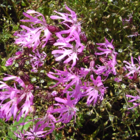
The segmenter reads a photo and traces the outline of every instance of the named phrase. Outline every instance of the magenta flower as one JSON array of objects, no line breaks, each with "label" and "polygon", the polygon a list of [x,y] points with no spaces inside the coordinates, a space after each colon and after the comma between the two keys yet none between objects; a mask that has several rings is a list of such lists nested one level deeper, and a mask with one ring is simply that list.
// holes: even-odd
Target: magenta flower
[{"label": "magenta flower", "polygon": [[[49,77],[51,77],[49,78],[59,81],[52,87],[58,86],[56,85],[61,84],[65,87],[64,91],[65,91],[71,87],[74,86],[82,84],[81,83],[80,77],[77,75],[71,72],[69,72],[65,67],[65,71],[63,71],[55,69],[56,73],[50,72],[46,75]],[[55,75],[57,76],[54,76]]]},{"label": "magenta flower", "polygon": [[137,57],[139,58],[135,60],[137,60],[139,65],[140,65],[140,56]]},{"label": "magenta flower", "polygon": [[133,99],[129,100],[129,102],[132,102],[134,106],[127,109],[132,109],[140,105],[140,96],[136,95],[138,96],[126,95],[126,97],[129,97]]},{"label": "magenta flower", "polygon": [[104,66],[98,65],[96,65],[96,68],[98,69],[93,69],[93,70],[97,75],[101,75],[101,74],[107,77],[110,75],[108,74],[112,74],[111,73],[115,75],[116,75],[116,68],[115,67],[117,63],[116,61],[116,57],[114,55],[113,60],[109,60],[105,61]]},{"label": "magenta flower", "polygon": [[[73,61],[72,66],[73,68],[76,64],[76,62],[78,59],[77,55],[83,51],[84,47],[80,42],[76,42],[76,44],[74,45],[70,44],[66,42],[58,42],[54,43],[55,46],[59,46],[58,48],[60,49],[52,51],[52,54],[58,57],[55,58],[56,61],[60,61],[64,59],[67,59],[63,62],[66,63],[70,63],[68,62]],[[69,58],[66,58],[67,57]]]},{"label": "magenta flower", "polygon": [[[135,74],[136,74],[140,75],[140,65],[136,64],[134,64],[134,61],[132,55],[131,58],[131,63],[127,62],[128,61],[124,61],[122,62],[126,63],[125,68],[130,72],[127,74],[126,75],[129,79],[133,79]],[[138,60],[138,62],[139,62],[139,61]]]},{"label": "magenta flower", "polygon": [[112,43],[113,41],[113,39],[110,43],[105,37],[105,43],[98,43],[96,44],[101,46],[96,48],[101,51],[103,52],[95,53],[97,55],[105,55],[105,56],[100,58],[100,60],[104,65],[105,66],[96,65],[97,69],[98,68],[97,70],[93,70],[95,73],[99,75],[102,74],[105,76],[107,76],[111,73],[114,73],[112,74],[116,75],[116,69],[115,67],[117,63],[116,59],[117,53],[116,51],[115,53],[115,49]]},{"label": "magenta flower", "polygon": [[81,32],[80,37],[82,41],[87,42],[87,38],[84,32]]},{"label": "magenta flower", "polygon": [[60,23],[63,24],[67,26],[69,29],[70,25],[75,25],[77,28],[78,33],[82,32],[81,31],[81,27],[80,24],[77,20],[77,16],[75,12],[73,11],[65,4],[65,8],[70,12],[70,14],[66,13],[63,13],[55,11],[53,11],[61,16],[54,15],[49,17],[52,19],[56,19],[54,20],[59,19],[63,20],[64,21]]},{"label": "magenta flower", "polygon": [[133,34],[126,36],[129,37],[136,37],[140,35],[138,32],[134,32]]},{"label": "magenta flower", "polygon": [[12,57],[10,57],[6,62],[5,66],[9,66],[13,64],[14,58]]},{"label": "magenta flower", "polygon": [[22,134],[20,130],[19,133],[15,133],[15,135],[19,138],[25,138],[25,137],[29,139],[35,140],[37,138],[45,138],[46,136],[47,135],[51,133],[52,133],[55,128],[55,124],[56,120],[54,116],[49,113],[50,112],[48,111],[53,109],[49,108],[47,112],[48,112],[45,116],[46,117],[41,118],[33,119],[35,120],[31,120],[28,122],[22,123],[19,125],[25,125],[25,124],[30,122],[34,122],[33,126],[34,127],[29,129],[31,130],[25,131],[24,130],[24,134],[23,132]]},{"label": "magenta flower", "polygon": [[133,15],[131,13],[129,16],[128,14],[128,19],[124,18],[126,19],[122,19],[122,21],[123,25],[127,23],[130,24],[132,24],[133,20]]},{"label": "magenta flower", "polygon": [[[56,35],[58,38],[58,39],[54,45],[59,47],[58,48],[60,49],[52,51],[52,54],[57,58],[54,60],[58,61],[62,61],[60,60],[67,59],[63,62],[66,63],[70,63],[68,62],[73,61],[72,66],[73,68],[76,64],[76,62],[78,59],[77,55],[83,51],[84,47],[80,41],[80,36],[79,36],[81,32],[81,27],[79,22],[77,22],[77,17],[74,11],[73,11],[65,5],[66,9],[70,12],[70,14],[66,13],[55,12],[61,16],[58,16],[54,15],[50,17],[53,19],[61,19],[64,21],[60,23],[63,24],[67,26],[68,30],[64,30],[56,33]],[[69,44],[72,42],[76,43],[74,44],[76,45]]]},{"label": "magenta flower", "polygon": [[123,76],[121,75],[117,76],[119,77],[114,78],[114,81],[120,83],[118,82],[122,81]]},{"label": "magenta flower", "polygon": [[54,105],[59,107],[57,109],[53,109],[49,112],[52,113],[58,113],[59,115],[56,122],[60,122],[65,123],[71,122],[70,121],[74,116],[76,122],[76,113],[77,109],[74,105],[75,101],[70,99],[70,97],[71,96],[67,95],[67,99],[61,99],[63,98],[55,97],[55,100],[60,103],[54,104]]},{"label": "magenta flower", "polygon": [[[16,32],[15,35],[16,36],[18,37],[15,41],[16,44],[20,44],[23,47],[33,48],[33,52],[40,44],[41,42],[42,48],[44,48],[49,39],[51,35],[51,33],[48,29],[48,26],[44,17],[42,14],[33,10],[29,10],[25,13],[22,14],[28,18],[30,19],[20,20],[23,22],[31,22],[32,24],[31,23],[31,28],[27,27],[28,26],[21,25],[21,29],[22,27],[23,29],[24,30],[19,33]],[[36,26],[36,27],[33,26],[37,24],[39,24],[43,25],[40,27]],[[34,17],[29,15],[29,14],[33,14],[35,15]],[[38,17],[41,17],[42,19],[41,21]],[[40,35],[43,34],[42,36]]]},{"label": "magenta flower", "polygon": [[25,85],[25,84],[20,78],[15,76],[9,75],[9,76],[2,79],[5,81],[13,80],[15,81],[21,86],[21,90],[17,89],[16,84],[17,83],[14,83],[14,87],[10,86],[9,86],[5,83],[1,81],[0,82],[1,83],[0,88],[3,91],[0,91],[0,101],[1,99],[0,106],[0,118],[6,118],[6,121],[10,119],[13,115],[14,119],[17,119],[17,122],[20,118],[20,117],[24,115],[26,118],[26,116],[32,109],[31,110],[31,106],[33,103],[33,93],[32,95],[33,90],[33,86],[31,85]]},{"label": "magenta flower", "polygon": [[19,59],[22,55],[22,53],[23,52],[19,51],[14,54],[17,56],[10,57],[6,62],[5,66],[9,66],[13,64],[14,60]]},{"label": "magenta flower", "polygon": [[91,70],[91,68],[87,69],[89,68],[84,68],[82,66],[78,72],[78,74],[80,77],[85,79],[85,78]]},{"label": "magenta flower", "polygon": [[37,72],[39,67],[43,66],[45,61],[46,56],[47,56],[45,52],[39,53],[38,49],[34,54],[35,55],[30,54],[28,55],[32,58],[30,58],[30,62],[32,66],[33,69],[30,71],[34,72]]},{"label": "magenta flower", "polygon": [[15,40],[15,44],[17,44],[21,46],[23,50],[24,47],[33,48],[34,51],[39,45],[41,41],[40,42],[40,38],[41,30],[40,32],[38,27],[37,29],[35,28],[30,28],[26,26],[22,25],[21,24],[21,28],[24,30],[18,33],[16,33],[16,37],[17,37]]},{"label": "magenta flower", "polygon": [[66,68],[64,71],[57,70],[56,68],[56,73],[52,72],[50,72],[46,75],[49,77],[54,80],[58,81],[55,85],[50,88],[52,88],[60,84],[65,88],[62,91],[62,95],[64,94],[68,95],[73,98],[75,99],[75,105],[83,96],[83,92],[84,92],[82,83],[81,79],[86,77],[86,76],[90,70],[88,69],[81,68],[80,70],[78,69],[73,70],[73,71],[69,69],[69,72]]},{"label": "magenta flower", "polygon": [[105,43],[96,43],[96,44],[101,46],[96,48],[101,51],[103,52],[97,53],[94,54],[99,55],[104,55],[105,54],[107,58],[108,55],[113,56],[114,56],[118,53],[114,51],[116,50],[115,49],[112,43],[113,41],[113,39],[110,43],[105,37]]},{"label": "magenta flower", "polygon": [[92,81],[93,81],[93,86],[91,86],[92,83],[89,82],[85,83],[85,90],[86,88],[85,95],[83,96],[88,96],[87,101],[87,105],[89,106],[92,102],[94,107],[95,106],[98,100],[102,101],[105,93],[106,87],[104,87],[103,82],[102,84],[101,77],[99,76],[95,79],[97,80],[94,79],[92,75],[90,77]]}]

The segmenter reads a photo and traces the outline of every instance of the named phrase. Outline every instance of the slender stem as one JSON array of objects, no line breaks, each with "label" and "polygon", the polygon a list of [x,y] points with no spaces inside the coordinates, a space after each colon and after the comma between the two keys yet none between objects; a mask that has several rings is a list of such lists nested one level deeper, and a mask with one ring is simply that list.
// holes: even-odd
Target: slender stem
[{"label": "slender stem", "polygon": [[28,1],[27,0],[23,0],[27,7],[28,6],[30,5]]},{"label": "slender stem", "polygon": [[9,4],[13,5],[12,6],[13,11],[17,20],[18,23],[19,20],[19,16],[16,11],[15,3],[11,0],[8,0]]},{"label": "slender stem", "polygon": [[1,7],[3,11],[8,18],[10,18],[10,17],[6,10],[2,7]]}]

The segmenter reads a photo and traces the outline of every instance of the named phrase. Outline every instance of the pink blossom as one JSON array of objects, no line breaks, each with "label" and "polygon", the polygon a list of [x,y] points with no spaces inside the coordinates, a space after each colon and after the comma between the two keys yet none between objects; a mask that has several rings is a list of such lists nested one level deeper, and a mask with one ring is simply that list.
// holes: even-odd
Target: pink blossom
[{"label": "pink blossom", "polygon": [[52,72],[50,72],[46,75],[52,79],[59,81],[52,87],[58,86],[56,85],[61,84],[65,87],[64,91],[65,91],[73,86],[77,87],[75,86],[80,85],[81,85],[81,78],[84,74],[84,72],[82,76],[81,74],[81,77],[74,73],[69,69],[69,72],[68,69],[64,68],[66,69],[63,71],[55,69],[56,73]]},{"label": "pink blossom", "polygon": [[9,66],[13,64],[14,60],[15,60],[22,56],[22,52],[20,51],[19,51],[14,54],[17,56],[10,57],[6,62],[5,66]]},{"label": "pink blossom", "polygon": [[33,72],[37,72],[39,67],[43,66],[43,65],[45,61],[46,56],[47,56],[45,52],[40,53],[37,49],[33,55],[31,54],[28,55],[32,58],[30,58],[30,62],[32,66],[33,69],[31,71]]},{"label": "pink blossom", "polygon": [[[94,107],[95,106],[98,100],[102,101],[104,96],[106,87],[105,88],[101,80],[101,78],[99,75],[95,80],[92,75],[90,77],[93,83],[89,82],[86,83],[85,81],[85,86],[86,92],[85,90],[84,96],[88,96],[87,99],[87,103],[88,107],[92,102]],[[91,85],[92,83],[93,85],[94,86]]]},{"label": "pink blossom", "polygon": [[10,57],[6,62],[5,66],[9,66],[13,64],[14,58],[12,57]]},{"label": "pink blossom", "polygon": [[105,37],[105,43],[96,43],[96,44],[101,46],[96,48],[101,51],[103,52],[95,53],[97,55],[104,55],[105,54],[107,58],[108,55],[113,56],[114,56],[118,53],[114,51],[116,50],[115,49],[112,43],[113,41],[113,39],[110,43]]},{"label": "pink blossom", "polygon": [[[31,22],[32,24],[31,23],[31,28],[28,27],[24,25],[21,25],[22,30],[23,29],[20,33],[16,32],[15,35],[16,36],[19,38],[15,39],[15,43],[21,45],[23,49],[23,47],[33,48],[33,52],[40,44],[41,42],[42,44],[42,48],[44,48],[49,39],[51,35],[51,33],[48,29],[48,26],[44,17],[42,14],[33,10],[29,10],[25,13],[22,13],[29,19],[21,20],[23,22]],[[39,24],[37,25],[41,24],[42,26],[40,27],[35,27],[33,26]],[[30,16],[29,14],[34,14],[34,16]],[[41,21],[38,17],[41,17],[42,19]],[[43,36],[41,37],[42,32],[43,32]]]},{"label": "pink blossom", "polygon": [[[66,63],[70,63],[68,62],[73,61],[72,66],[73,68],[76,64],[76,62],[78,59],[77,55],[82,52],[82,51],[84,48],[84,47],[80,42],[76,42],[76,44],[74,45],[70,44],[66,42],[58,42],[54,43],[55,46],[59,46],[58,48],[60,49],[52,51],[53,56],[54,55],[58,55],[59,56],[55,58],[56,61],[60,61],[64,59],[67,59],[63,62]],[[69,58],[66,58],[67,57]]]},{"label": "pink blossom", "polygon": [[96,68],[98,69],[93,69],[93,70],[97,75],[101,75],[101,74],[108,77],[110,73],[111,75],[111,73],[115,75],[116,75],[116,68],[115,67],[117,63],[116,61],[116,57],[114,56],[112,60],[111,59],[106,61],[104,64],[104,66],[100,65],[96,65]]},{"label": "pink blossom", "polygon": [[[124,61],[122,62],[126,63],[125,68],[129,71],[128,74],[125,75],[130,79],[133,79],[134,78],[134,74],[136,74],[140,75],[140,65],[138,64],[134,64],[134,61],[132,55],[131,58],[131,63],[127,62],[128,61]],[[139,61],[138,62],[139,64]]]},{"label": "pink blossom", "polygon": [[52,113],[59,113],[59,117],[58,117],[56,122],[60,122],[65,123],[71,122],[70,121],[74,116],[76,122],[76,113],[77,109],[74,105],[75,101],[70,99],[70,97],[68,94],[66,99],[58,98],[60,97],[55,97],[55,100],[58,102],[60,103],[54,104],[54,105],[59,107],[57,109],[53,109],[49,112]]},{"label": "pink blossom", "polygon": [[90,71],[91,70],[82,68],[77,70],[76,69],[74,70],[70,70],[69,68],[69,72],[66,68],[64,69],[66,70],[62,71],[55,69],[56,72],[55,73],[53,72],[49,72],[47,75],[48,77],[57,81],[58,81],[55,85],[50,88],[52,88],[60,84],[64,87],[63,92],[62,90],[62,95],[64,94],[68,95],[73,98],[75,99],[75,105],[82,97],[82,93],[83,95],[84,90],[82,90],[83,87],[81,79],[86,77],[86,76]]},{"label": "pink blossom", "polygon": [[67,26],[68,27],[70,27],[68,23],[69,23],[76,26],[77,28],[78,33],[82,32],[81,31],[81,27],[80,24],[77,20],[77,16],[75,12],[73,11],[65,4],[65,7],[70,13],[71,14],[67,13],[63,13],[55,11],[53,11],[61,16],[54,15],[49,17],[52,19],[56,19],[54,20],[59,19],[63,20],[64,21],[60,23],[63,24]]},{"label": "pink blossom", "polygon": [[25,139],[23,138],[27,137],[25,138],[35,140],[37,138],[45,138],[46,136],[47,135],[51,133],[52,133],[55,128],[55,126],[56,120],[54,116],[49,113],[50,110],[52,110],[52,108],[49,108],[46,115],[42,118],[38,118],[33,120],[31,120],[28,122],[22,123],[20,124],[21,126],[26,124],[30,122],[34,122],[33,126],[28,131],[24,131],[24,133],[21,133],[20,129],[18,132],[20,133],[15,133],[15,135],[19,138]]},{"label": "pink blossom", "polygon": [[115,53],[115,48],[112,43],[113,41],[113,39],[110,43],[105,37],[105,43],[98,43],[96,44],[101,46],[96,48],[102,52],[96,53],[94,54],[99,55],[105,55],[105,56],[100,58],[100,61],[105,65],[103,66],[97,65],[95,66],[99,69],[96,70],[92,70],[97,74],[104,74],[102,75],[107,76],[111,73],[114,73],[112,74],[116,75],[116,69],[115,67],[117,63],[116,59],[117,53],[116,51]]},{"label": "pink blossom", "polygon": [[[64,63],[70,63],[68,62],[73,61],[72,65],[70,66],[74,67],[76,64],[76,62],[78,59],[77,55],[83,51],[84,47],[80,41],[80,36],[79,36],[81,32],[81,28],[80,24],[77,20],[77,18],[76,13],[69,8],[65,4],[66,9],[70,12],[70,14],[66,13],[62,13],[55,11],[56,13],[60,15],[61,16],[58,16],[54,15],[50,17],[53,19],[61,19],[64,21],[60,23],[63,24],[67,26],[68,30],[64,30],[56,33],[56,35],[58,38],[58,39],[55,44],[53,45],[58,46],[59,49],[52,51],[52,54],[57,58],[54,60],[59,61],[64,60]],[[72,45],[71,42],[75,42],[75,45]],[[65,35],[66,37],[63,36]]]},{"label": "pink blossom", "polygon": [[[14,87],[10,86],[9,86],[5,83],[1,81],[0,82],[1,83],[0,88],[4,91],[0,91],[0,101],[1,99],[0,106],[1,104],[0,113],[0,118],[6,118],[6,120],[9,120],[12,116],[18,121],[22,115],[25,115],[26,118],[26,116],[31,110],[31,106],[33,103],[33,96],[32,92],[33,90],[33,86],[31,85],[25,85],[25,84],[20,78],[20,77],[9,75],[9,76],[2,79],[5,81],[13,80],[15,81],[21,86],[21,90],[17,89],[16,84],[17,83],[14,83]],[[20,105],[21,102],[23,102],[24,103]]]},{"label": "pink blossom", "polygon": [[140,105],[140,96],[136,95],[138,96],[127,95],[125,96],[133,99],[129,100],[129,102],[132,102],[134,106],[127,109],[132,109]]}]

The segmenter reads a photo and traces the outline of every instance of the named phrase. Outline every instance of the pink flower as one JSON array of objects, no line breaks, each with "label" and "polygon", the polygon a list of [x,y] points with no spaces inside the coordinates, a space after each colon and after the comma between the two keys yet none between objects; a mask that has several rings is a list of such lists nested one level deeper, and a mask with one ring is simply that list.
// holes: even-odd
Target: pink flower
[{"label": "pink flower", "polygon": [[[60,23],[63,24],[69,29],[61,31],[56,33],[56,35],[58,38],[58,39],[55,44],[53,45],[58,46],[59,49],[52,51],[52,54],[57,58],[54,60],[59,61],[66,59],[64,62],[65,63],[70,63],[68,62],[73,61],[72,66],[73,68],[76,64],[76,62],[78,59],[77,55],[83,51],[84,47],[80,41],[80,36],[79,36],[81,32],[81,28],[80,24],[77,20],[77,18],[76,13],[69,8],[65,4],[66,9],[70,12],[70,14],[66,13],[62,13],[55,11],[56,13],[60,15],[61,16],[58,16],[54,15],[50,17],[53,19],[61,19],[64,21]],[[75,45],[72,45],[71,42],[74,42]],[[66,37],[63,36],[65,35]]]},{"label": "pink flower", "polygon": [[105,43],[96,43],[96,44],[101,46],[96,48],[101,51],[103,52],[97,53],[94,54],[99,55],[104,55],[105,53],[106,57],[109,55],[114,56],[118,53],[114,51],[116,50],[115,49],[112,43],[113,41],[113,39],[110,43],[105,37]]},{"label": "pink flower", "polygon": [[[95,106],[98,100],[102,101],[104,96],[106,87],[104,87],[103,82],[102,84],[101,77],[99,76],[95,79],[97,80],[94,79],[92,75],[90,77],[93,82],[92,84],[91,82],[85,83],[85,88],[86,90],[84,94],[86,94],[83,96],[88,96],[87,101],[87,105],[89,106],[92,102],[94,107]],[[93,86],[90,85],[93,84]]]},{"label": "pink flower", "polygon": [[129,100],[129,102],[132,102],[134,106],[127,109],[132,109],[140,105],[140,96],[136,95],[138,96],[126,95],[126,97],[129,97],[133,99]]},{"label": "pink flower", "polygon": [[0,101],[1,99],[0,106],[1,106],[0,111],[0,118],[6,118],[6,121],[10,119],[12,116],[18,121],[23,114],[26,118],[26,116],[31,110],[31,106],[33,103],[33,96],[32,92],[33,90],[33,86],[31,85],[25,85],[25,84],[19,77],[10,75],[9,76],[2,79],[5,81],[13,80],[17,82],[21,88],[20,90],[16,88],[16,83],[14,83],[14,87],[10,86],[9,86],[5,83],[1,81],[0,82],[1,83],[0,88],[3,91],[0,91]]},{"label": "pink flower", "polygon": [[[129,72],[129,73],[125,75],[130,79],[133,79],[135,74],[136,74],[140,75],[140,65],[138,64],[134,64],[134,61],[132,55],[131,58],[131,63],[127,62],[128,61],[124,61],[122,62],[126,63],[125,67]],[[138,62],[139,64],[139,61]]]},{"label": "pink flower", "polygon": [[9,66],[13,64],[14,60],[15,60],[22,56],[22,52],[20,51],[19,51],[15,53],[16,55],[17,56],[10,57],[6,62],[5,66]]},{"label": "pink flower", "polygon": [[10,57],[6,62],[5,66],[9,66],[13,64],[14,58],[12,57]]},{"label": "pink flower", "polygon": [[55,85],[50,88],[52,88],[60,84],[64,87],[63,92],[62,90],[62,94],[64,94],[68,95],[73,98],[75,98],[75,103],[77,103],[82,96],[83,92],[82,88],[83,88],[82,82],[81,79],[86,77],[86,76],[90,71],[91,70],[82,68],[79,70],[80,69],[70,70],[69,68],[69,72],[65,67],[65,70],[63,71],[55,69],[56,73],[52,72],[49,72],[47,75],[48,77],[57,81],[58,81]]},{"label": "pink flower", "polygon": [[116,51],[115,53],[115,49],[112,43],[113,41],[113,39],[110,43],[105,37],[105,43],[98,43],[96,44],[101,46],[96,48],[101,51],[103,52],[95,53],[97,55],[105,55],[104,57],[100,57],[100,61],[105,65],[103,66],[98,65],[95,67],[99,68],[96,70],[92,70],[97,74],[102,74],[102,72],[104,76],[108,76],[110,73],[114,73],[112,74],[116,75],[116,69],[115,67],[117,63],[116,59],[117,53]]},{"label": "pink flower", "polygon": [[116,75],[116,68],[115,67],[117,63],[116,60],[116,56],[114,56],[112,60],[110,59],[111,60],[107,60],[104,62],[104,66],[100,65],[96,65],[97,70],[95,69],[92,70],[98,75],[102,75],[101,74],[108,77],[110,73],[111,75],[111,73],[115,75]]},{"label": "pink flower", "polygon": [[17,44],[21,46],[23,50],[24,47],[33,48],[34,51],[40,43],[41,42],[40,39],[41,30],[38,29],[40,28],[30,28],[26,26],[22,25],[21,24],[21,28],[24,30],[16,34],[17,38],[15,40],[15,44]]},{"label": "pink flower", "polygon": [[114,78],[114,81],[118,82],[118,84],[121,80],[122,82],[122,75],[117,76],[119,77]]},{"label": "pink flower", "polygon": [[60,46],[58,48],[60,49],[52,51],[53,56],[54,55],[58,55],[57,56],[55,59],[56,61],[60,61],[64,59],[67,59],[63,62],[66,63],[70,63],[68,62],[73,61],[72,66],[73,68],[76,64],[76,62],[78,59],[77,55],[83,51],[84,47],[80,42],[76,42],[76,44],[74,45],[71,44],[63,41],[59,42],[58,40],[57,42],[53,44],[56,46]]},{"label": "pink flower", "polygon": [[132,37],[139,36],[140,34],[137,33],[139,32],[134,32],[133,34],[126,36],[128,37]]},{"label": "pink flower", "polygon": [[47,56],[45,52],[39,53],[39,52],[37,49],[33,55],[31,54],[28,55],[32,58],[30,58],[30,62],[32,66],[33,69],[30,71],[34,72],[37,72],[39,67],[43,66],[45,61],[46,56]]},{"label": "pink flower", "polygon": [[63,71],[55,69],[56,73],[52,72],[50,72],[46,75],[52,79],[59,81],[52,87],[58,86],[56,85],[61,84],[65,87],[64,91],[65,91],[73,86],[77,87],[75,86],[80,85],[81,85],[81,78],[84,74],[84,72],[82,76],[81,74],[81,77],[77,75],[74,73],[69,69],[69,72],[65,67],[65,70]]},{"label": "pink flower", "polygon": [[132,24],[133,22],[133,15],[131,13],[129,16],[128,14],[128,19],[124,18],[126,19],[122,19],[122,21],[123,25],[127,23],[128,24]]},{"label": "pink flower", "polygon": [[77,109],[74,105],[75,101],[70,99],[70,97],[71,96],[67,95],[67,99],[63,99],[58,97],[55,97],[55,100],[58,102],[60,103],[54,104],[54,105],[59,107],[57,109],[53,109],[49,112],[52,113],[58,113],[59,115],[56,122],[60,122],[65,123],[71,122],[70,121],[74,116],[75,118],[75,122],[76,120],[76,113]]},{"label": "pink flower", "polygon": [[63,24],[67,26],[68,27],[70,27],[70,23],[71,25],[75,25],[77,28],[78,33],[82,32],[81,31],[81,27],[80,24],[77,20],[77,16],[75,12],[73,11],[65,4],[65,8],[70,12],[70,14],[66,13],[63,13],[55,11],[53,11],[61,16],[54,15],[49,17],[52,19],[56,19],[54,20],[59,19],[63,20],[64,21],[60,23]]},{"label": "pink flower", "polygon": [[52,109],[50,107],[47,112],[48,112],[45,116],[46,117],[40,118],[36,118],[38,119],[31,120],[28,122],[22,123],[20,124],[21,126],[27,124],[25,123],[34,122],[32,129],[31,127],[30,130],[26,131],[23,132],[25,133],[21,133],[20,129],[19,132],[20,133],[15,133],[15,135],[19,138],[20,138],[24,139],[25,137],[29,139],[35,140],[37,138],[45,138],[46,136],[47,135],[51,133],[52,133],[55,128],[55,124],[56,120],[54,116],[49,113],[50,112],[48,111]]},{"label": "pink flower", "polygon": [[[19,38],[15,39],[15,43],[18,44],[19,44],[23,47],[33,48],[33,52],[40,44],[41,42],[42,48],[44,48],[49,39],[51,35],[51,33],[48,29],[48,26],[44,17],[42,14],[33,10],[29,10],[25,13],[22,14],[28,18],[30,19],[20,20],[23,22],[31,22],[32,24],[31,23],[31,28],[28,27],[24,25],[21,25],[21,28],[23,28],[23,31],[19,32],[21,33],[16,32],[15,35],[16,36]],[[37,24],[41,24],[43,26],[39,27],[37,26],[35,27],[33,26]],[[34,17],[29,15],[29,14],[33,14],[35,15]],[[41,17],[42,19],[41,21],[38,17]],[[43,36],[40,35],[43,33]]]}]

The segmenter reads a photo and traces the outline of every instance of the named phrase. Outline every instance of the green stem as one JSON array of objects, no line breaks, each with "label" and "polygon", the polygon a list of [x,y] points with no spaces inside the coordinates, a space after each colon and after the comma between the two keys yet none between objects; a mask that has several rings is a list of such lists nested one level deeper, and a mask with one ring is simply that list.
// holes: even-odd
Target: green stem
[{"label": "green stem", "polygon": [[16,11],[16,8],[14,2],[12,0],[8,0],[9,4],[13,5],[12,6],[12,9],[16,18],[17,22],[19,21],[19,17]]},{"label": "green stem", "polygon": [[2,7],[1,7],[3,11],[8,18],[10,18],[10,17],[6,10]]},{"label": "green stem", "polygon": [[29,7],[29,2],[27,0],[23,0],[27,7],[28,5]]}]

